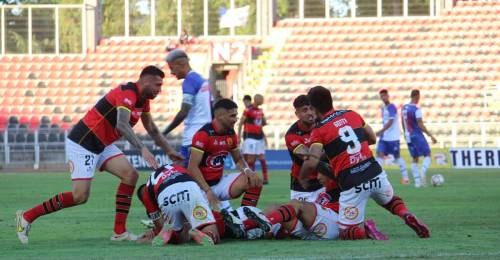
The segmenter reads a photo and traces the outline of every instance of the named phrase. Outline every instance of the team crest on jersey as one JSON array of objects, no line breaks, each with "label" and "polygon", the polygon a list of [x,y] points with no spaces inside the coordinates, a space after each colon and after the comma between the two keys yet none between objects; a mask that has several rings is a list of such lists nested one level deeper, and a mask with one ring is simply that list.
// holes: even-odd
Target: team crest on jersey
[{"label": "team crest on jersey", "polygon": [[352,220],[356,219],[359,214],[359,212],[358,208],[354,207],[348,207],[344,209],[344,215],[347,219]]},{"label": "team crest on jersey", "polygon": [[207,157],[206,161],[206,165],[212,168],[220,168],[224,167],[224,164],[227,154],[226,150],[221,152],[217,153],[211,155]]},{"label": "team crest on jersey", "polygon": [[68,162],[69,170],[70,173],[73,173],[74,169],[74,165],[73,161],[69,160]]},{"label": "team crest on jersey", "polygon": [[193,217],[198,220],[205,220],[207,218],[208,214],[207,210],[202,206],[198,205],[193,209]]},{"label": "team crest on jersey", "polygon": [[132,105],[132,101],[130,99],[126,98],[125,99],[124,97],[123,102],[127,104]]},{"label": "team crest on jersey", "polygon": [[226,141],[229,146],[232,146],[233,145],[233,141],[229,136]]},{"label": "team crest on jersey", "polygon": [[314,226],[313,230],[311,231],[319,237],[324,237],[327,232],[327,228],[326,224],[322,223],[317,224],[319,225]]}]

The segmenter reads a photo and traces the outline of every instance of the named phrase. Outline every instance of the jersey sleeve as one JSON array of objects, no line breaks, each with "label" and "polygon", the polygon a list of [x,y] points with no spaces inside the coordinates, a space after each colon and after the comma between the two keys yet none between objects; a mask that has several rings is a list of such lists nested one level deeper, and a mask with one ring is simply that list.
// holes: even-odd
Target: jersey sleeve
[{"label": "jersey sleeve", "polygon": [[[147,191],[145,191],[143,195],[143,203],[147,213],[150,219],[155,220],[160,218],[161,216],[161,211],[158,206],[154,201],[153,202],[150,196],[149,196]],[[146,187],[146,189],[149,189],[151,187]]]},{"label": "jersey sleeve", "polygon": [[310,142],[309,142],[311,145],[316,143],[320,143],[320,144],[324,145],[323,140],[321,136],[320,129],[318,128],[314,128],[311,133],[310,140]]},{"label": "jersey sleeve", "polygon": [[114,105],[117,107],[123,107],[131,111],[135,108],[135,105],[137,101],[137,96],[135,92],[131,90],[119,90],[114,97]]},{"label": "jersey sleeve", "polygon": [[416,108],[418,109],[415,111],[415,116],[417,119],[422,118],[422,112],[420,108]]},{"label": "jersey sleeve", "polygon": [[387,109],[389,114],[389,119],[392,119],[396,118],[397,114],[397,110],[394,104],[390,104]]},{"label": "jersey sleeve", "polygon": [[359,121],[361,125],[361,127],[365,127],[366,124],[364,120],[361,115],[360,115],[356,112],[355,111],[351,111],[354,115],[354,116],[358,121],[359,119]]},{"label": "jersey sleeve", "polygon": [[192,143],[192,149],[195,149],[202,152],[206,151],[207,147],[209,143],[209,138],[208,134],[204,131],[199,131],[193,136]]},{"label": "jersey sleeve", "polygon": [[288,150],[293,153],[297,147],[298,148],[300,145],[304,145],[303,140],[297,135],[292,133],[288,133],[285,135],[285,139],[286,145]]}]

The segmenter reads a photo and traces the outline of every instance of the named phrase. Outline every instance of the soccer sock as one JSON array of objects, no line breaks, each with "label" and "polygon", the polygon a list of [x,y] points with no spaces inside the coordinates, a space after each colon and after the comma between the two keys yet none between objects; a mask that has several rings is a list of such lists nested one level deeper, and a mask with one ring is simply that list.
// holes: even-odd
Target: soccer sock
[{"label": "soccer sock", "polygon": [[418,166],[418,164],[414,162],[412,162],[411,166],[412,172],[413,178],[414,176],[415,184],[416,186],[420,186],[421,182],[420,184],[420,174]]},{"label": "soccer sock", "polygon": [[126,230],[126,221],[129,211],[131,205],[132,197],[135,187],[136,186],[129,185],[122,183],[120,183],[117,190],[116,197],[116,208],[115,217],[114,230],[115,234],[123,234]]},{"label": "soccer sock", "polygon": [[272,225],[279,223],[287,222],[295,218],[296,218],[296,213],[295,209],[292,205],[288,204],[280,206],[280,207],[276,210],[272,212],[266,216],[268,218]]},{"label": "soccer sock", "polygon": [[339,235],[341,240],[352,240],[367,239],[368,237],[366,234],[365,230],[364,228],[357,225],[353,226],[351,226],[345,229],[341,229],[340,233]]},{"label": "soccer sock", "polygon": [[71,207],[76,205],[74,202],[72,192],[63,192],[65,193],[60,193],[28,210],[24,213],[23,217],[27,222],[31,223],[39,217],[43,215],[49,214],[62,209]]},{"label": "soccer sock", "polygon": [[265,159],[260,159],[259,161],[261,166],[263,175],[263,179],[264,181],[268,181],[268,177],[267,164]]},{"label": "soccer sock", "polygon": [[255,161],[251,162],[247,162],[248,165],[250,169],[253,169],[251,170],[255,171]]},{"label": "soccer sock", "polygon": [[243,221],[242,221],[245,230],[249,230],[253,229],[258,228],[258,224],[255,220],[251,219],[247,219]]},{"label": "soccer sock", "polygon": [[393,197],[390,202],[386,203],[388,204],[383,205],[383,207],[393,214],[403,218],[405,214],[406,214],[409,212],[404,202],[401,198],[397,196],[393,196]]},{"label": "soccer sock", "polygon": [[426,173],[431,164],[432,161],[430,156],[425,156],[423,159],[422,163],[421,172],[422,177],[426,178]]},{"label": "soccer sock", "polygon": [[381,157],[376,157],[376,161],[378,162],[380,166],[383,166],[383,158]]},{"label": "soccer sock", "polygon": [[247,190],[244,194],[242,199],[241,206],[251,206],[256,207],[257,204],[262,190],[262,186],[260,187],[255,187],[247,189]]},{"label": "soccer sock", "polygon": [[407,180],[408,179],[408,175],[406,167],[406,163],[404,159],[401,157],[397,159],[397,162],[399,165],[402,176],[402,178]]}]

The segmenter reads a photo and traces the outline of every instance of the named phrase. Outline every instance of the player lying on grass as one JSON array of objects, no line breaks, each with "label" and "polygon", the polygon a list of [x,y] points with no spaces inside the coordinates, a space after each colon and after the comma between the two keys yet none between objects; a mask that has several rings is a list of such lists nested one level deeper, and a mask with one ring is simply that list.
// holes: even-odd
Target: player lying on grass
[{"label": "player lying on grass", "polygon": [[[137,191],[137,196],[146,209],[149,218],[153,220],[155,227],[141,235],[138,240],[139,243],[147,243],[152,241],[154,237],[158,235],[162,229],[164,221],[170,224],[171,228],[162,233],[161,236],[170,236],[168,240],[174,243],[184,243],[188,241],[190,237],[200,244],[207,245],[213,245],[219,242],[219,234],[217,230],[215,219],[209,207],[208,202],[202,191],[193,179],[187,174],[185,169],[179,166],[171,165],[165,165],[151,173],[146,183],[139,187]],[[165,220],[161,219],[163,214]]]}]

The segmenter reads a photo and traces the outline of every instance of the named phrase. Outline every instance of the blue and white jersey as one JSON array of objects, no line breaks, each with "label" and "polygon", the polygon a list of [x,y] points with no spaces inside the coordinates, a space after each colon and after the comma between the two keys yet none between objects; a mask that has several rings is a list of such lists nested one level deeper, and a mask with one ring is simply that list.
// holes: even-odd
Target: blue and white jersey
[{"label": "blue and white jersey", "polygon": [[391,126],[383,132],[381,136],[381,140],[388,141],[399,141],[400,139],[400,135],[399,120],[397,114],[397,109],[395,105],[391,103],[391,104],[387,105],[382,108],[382,115],[383,125],[385,125],[389,120],[393,119],[393,122]]},{"label": "blue and white jersey", "polygon": [[423,135],[422,129],[420,128],[418,124],[417,119],[422,118],[422,111],[418,108],[416,104],[410,103],[405,105],[404,105],[402,109],[402,118],[405,130],[405,136],[407,140],[408,141],[411,136],[422,135]]},{"label": "blue and white jersey", "polygon": [[184,121],[184,132],[182,145],[191,145],[192,136],[204,125],[212,121],[211,103],[212,99],[209,82],[192,69],[186,76],[182,84],[183,98],[182,103],[186,103],[191,105],[191,108],[187,116]]}]

